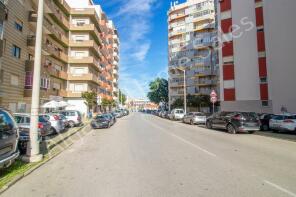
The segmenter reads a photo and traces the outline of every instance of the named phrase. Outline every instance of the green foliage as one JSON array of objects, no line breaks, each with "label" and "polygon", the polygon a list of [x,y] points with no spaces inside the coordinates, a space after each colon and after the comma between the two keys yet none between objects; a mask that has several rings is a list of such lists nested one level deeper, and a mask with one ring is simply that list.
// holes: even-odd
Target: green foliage
[{"label": "green foliage", "polygon": [[187,103],[188,107],[195,107],[199,109],[202,107],[209,107],[211,106],[210,97],[209,95],[187,95]]},{"label": "green foliage", "polygon": [[154,81],[150,82],[149,87],[150,91],[148,92],[147,96],[151,102],[158,104],[162,102],[168,103],[168,82],[166,79],[162,78],[156,78]]},{"label": "green foliage", "polygon": [[95,92],[83,92],[82,94],[82,98],[85,99],[85,103],[88,107],[90,111],[93,107],[94,106],[98,105],[97,104],[97,93]]},{"label": "green foliage", "polygon": [[125,94],[123,93],[122,92],[119,88],[119,102],[123,104],[124,105],[125,105],[127,98]]},{"label": "green foliage", "polygon": [[180,98],[176,99],[173,103],[172,102],[171,109],[180,108],[184,108],[184,99]]},{"label": "green foliage", "polygon": [[116,105],[116,103],[113,99],[109,100],[105,98],[103,98],[101,104],[103,107],[112,106],[110,107],[115,107]]}]

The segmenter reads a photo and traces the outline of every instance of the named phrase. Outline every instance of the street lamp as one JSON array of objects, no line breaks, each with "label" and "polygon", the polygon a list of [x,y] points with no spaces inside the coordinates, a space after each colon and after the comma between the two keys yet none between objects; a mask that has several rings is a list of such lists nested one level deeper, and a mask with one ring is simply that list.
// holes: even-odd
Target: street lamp
[{"label": "street lamp", "polygon": [[29,143],[27,147],[27,151],[26,155],[23,159],[24,161],[29,162],[38,162],[42,160],[43,155],[40,154],[40,150],[38,138],[38,125],[39,119],[40,85],[40,76],[41,66],[42,44],[42,35],[44,8],[44,0],[39,0],[38,5],[38,14],[36,31],[35,50],[34,71],[33,75],[32,94],[31,114],[30,119],[30,135],[29,133],[30,138]]}]

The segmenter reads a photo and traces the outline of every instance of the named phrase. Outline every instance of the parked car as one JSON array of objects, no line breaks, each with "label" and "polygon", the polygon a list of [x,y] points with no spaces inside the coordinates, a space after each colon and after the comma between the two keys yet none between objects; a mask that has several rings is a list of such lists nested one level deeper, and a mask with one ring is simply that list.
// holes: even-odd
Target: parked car
[{"label": "parked car", "polygon": [[267,131],[271,130],[270,129],[269,124],[270,120],[273,116],[273,114],[262,114],[258,117],[260,117],[260,130]]},{"label": "parked car", "polygon": [[234,134],[238,133],[239,132],[244,132],[253,133],[256,131],[260,130],[260,122],[259,118],[256,113],[250,112],[218,112],[208,118],[207,117],[206,124],[207,128],[210,129],[215,128],[226,129],[229,133]]},{"label": "parked car", "polygon": [[162,119],[163,118],[167,118],[168,120],[169,116],[169,112],[167,111],[163,111],[161,114]]},{"label": "parked car", "polygon": [[16,123],[13,117],[7,110],[0,108],[0,169],[7,167],[13,163],[15,159],[19,156],[18,144],[19,136],[19,131]]},{"label": "parked car", "polygon": [[102,115],[98,115],[91,121],[91,125],[93,129],[95,129],[110,128],[111,126],[111,120],[107,117]]},{"label": "parked car", "polygon": [[120,110],[116,110],[114,113],[117,119],[118,118],[119,118],[123,117],[123,112]]},{"label": "parked car", "polygon": [[122,110],[124,116],[130,115],[129,114],[129,110],[125,109]]},{"label": "parked car", "polygon": [[188,113],[184,116],[183,121],[184,123],[188,123],[192,125],[197,124],[205,124],[206,122],[206,115],[204,113],[198,112],[191,112],[189,113]]},{"label": "parked car", "polygon": [[[18,147],[20,151],[21,154],[25,154],[27,149],[27,145],[29,141],[30,137],[29,135],[30,127],[30,115],[28,114],[23,114],[17,113],[19,114],[14,114],[14,117],[19,129],[19,140]],[[42,116],[39,116],[38,131],[38,137],[40,143],[42,141],[42,137],[52,134],[53,131],[51,129],[51,123]]]},{"label": "parked car", "polygon": [[283,115],[275,115],[271,118],[269,123],[270,129],[272,129],[274,131],[291,131],[296,132],[296,115],[290,114],[285,114]]},{"label": "parked car", "polygon": [[55,133],[60,133],[64,131],[65,130],[65,126],[62,119],[61,118],[58,113],[52,113],[50,114],[43,114],[43,117],[48,120],[51,124],[51,128],[54,134]]},{"label": "parked car", "polygon": [[70,128],[71,127],[80,126],[82,123],[82,116],[80,112],[75,110],[64,110],[66,111],[62,111],[58,112],[60,113],[66,117],[69,123]]},{"label": "parked car", "polygon": [[[22,135],[25,140],[26,136],[29,136],[30,124],[30,114],[22,113],[15,113],[14,116],[16,122],[20,131],[21,137]],[[54,133],[53,129],[52,131],[51,128],[51,123],[41,115],[39,115],[38,124],[38,130],[40,134],[42,137],[50,135]]]},{"label": "parked car", "polygon": [[106,113],[99,116],[102,116],[110,120],[110,122],[111,126],[115,124],[116,120],[116,119],[113,115],[109,113]]},{"label": "parked car", "polygon": [[66,128],[70,126],[69,123],[69,122],[66,117],[62,114],[59,114],[60,118],[64,124],[64,125]]},{"label": "parked car", "polygon": [[169,115],[169,119],[174,120],[181,120],[183,119],[185,114],[183,109],[174,109],[174,111],[173,109]]}]

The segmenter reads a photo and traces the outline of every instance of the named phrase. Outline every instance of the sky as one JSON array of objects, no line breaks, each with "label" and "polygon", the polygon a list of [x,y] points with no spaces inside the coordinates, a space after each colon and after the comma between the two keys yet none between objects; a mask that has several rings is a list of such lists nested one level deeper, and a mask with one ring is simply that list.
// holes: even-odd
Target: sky
[{"label": "sky", "polygon": [[162,77],[167,78],[168,55],[167,12],[170,6],[170,0],[94,0],[94,4],[99,4],[107,15],[114,23],[118,30],[120,39],[120,55],[119,86],[125,94],[132,98],[145,98],[149,89],[149,82],[158,77]]}]

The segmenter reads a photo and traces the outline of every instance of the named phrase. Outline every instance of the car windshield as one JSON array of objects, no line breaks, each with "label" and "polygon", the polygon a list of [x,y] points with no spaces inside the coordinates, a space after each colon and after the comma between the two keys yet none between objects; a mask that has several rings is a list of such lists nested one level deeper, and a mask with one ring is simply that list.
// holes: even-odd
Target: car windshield
[{"label": "car windshield", "polygon": [[192,113],[196,116],[205,116],[205,114],[200,112],[199,112]]}]

